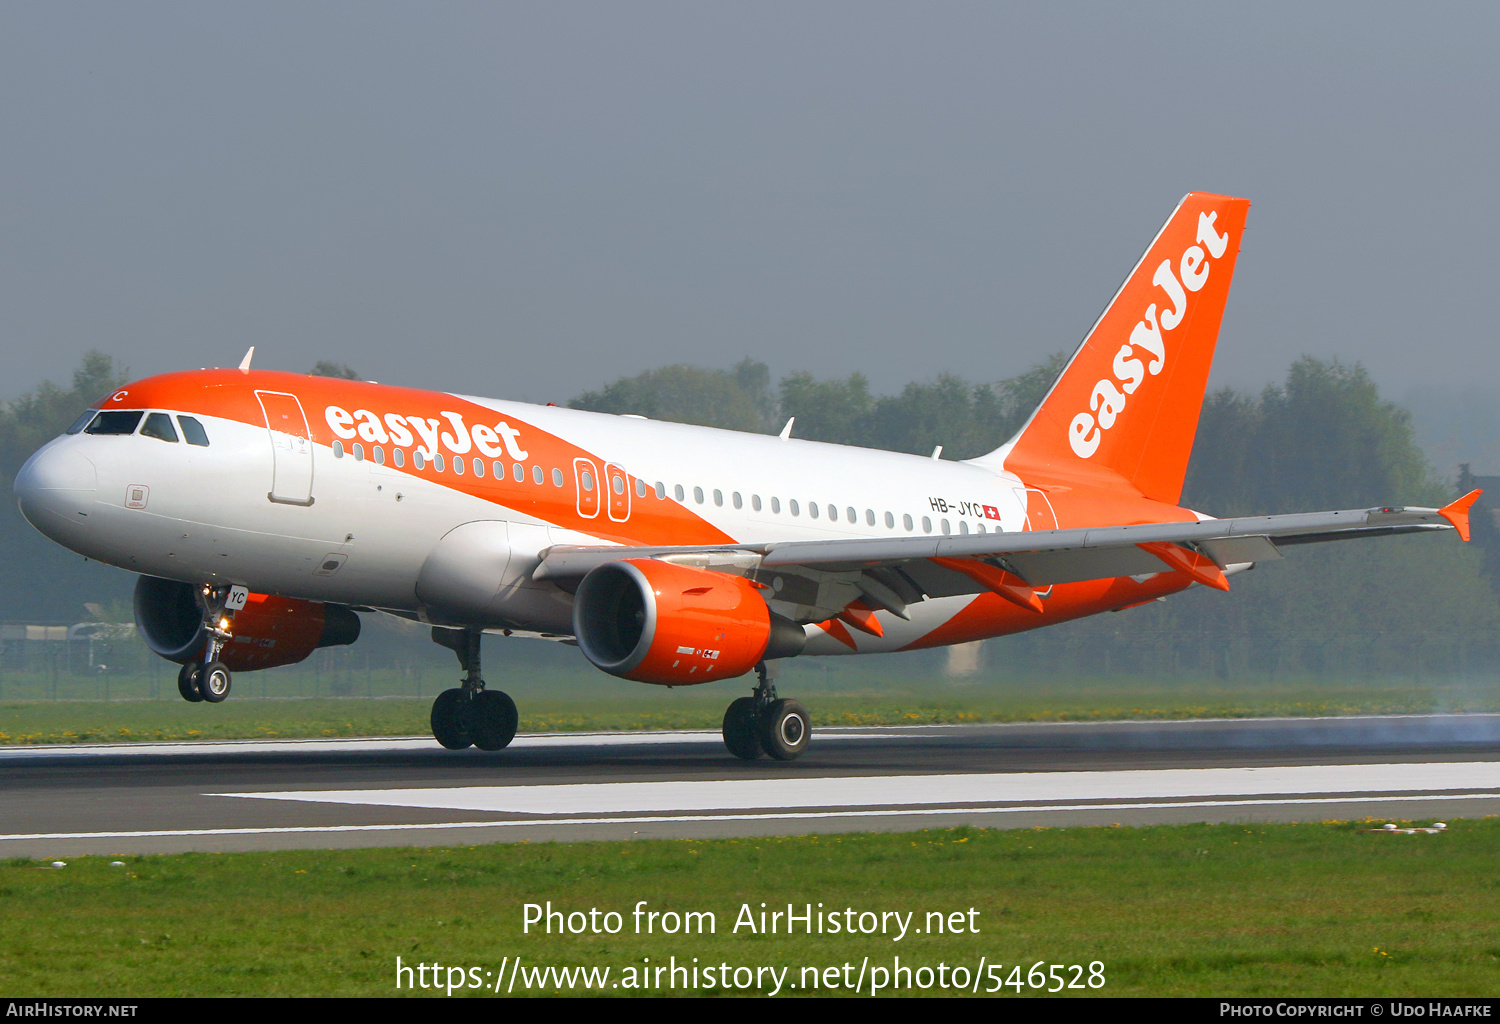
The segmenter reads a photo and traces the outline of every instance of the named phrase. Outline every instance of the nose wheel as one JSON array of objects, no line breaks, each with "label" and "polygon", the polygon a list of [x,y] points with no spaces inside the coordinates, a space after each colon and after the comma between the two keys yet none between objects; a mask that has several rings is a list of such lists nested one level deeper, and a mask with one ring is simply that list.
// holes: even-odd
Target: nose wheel
[{"label": "nose wheel", "polygon": [[[203,629],[207,638],[202,662],[190,661],[181,666],[178,677],[179,694],[189,702],[219,703],[228,698],[233,679],[228,668],[217,658],[232,638],[233,604],[244,605],[244,588],[235,588],[225,585],[216,587],[206,586],[202,587]],[[237,602],[231,600],[234,594],[240,595]]]},{"label": "nose wheel", "polygon": [[806,750],[811,734],[810,719],[806,708],[795,700],[778,698],[774,686],[769,681],[767,667],[763,662],[757,666],[758,685],[751,696],[739,698],[731,703],[724,716],[722,731],[725,744],[730,753],[743,760],[756,760],[763,751],[775,760],[793,760]]},{"label": "nose wheel", "polygon": [[462,686],[442,691],[433,703],[430,722],[434,738],[446,749],[458,750],[473,746],[486,751],[497,751],[505,748],[514,738],[518,725],[518,712],[514,701],[502,691],[486,689],[481,673],[480,652],[481,631],[435,627],[432,632],[434,641],[455,651],[465,675]]},{"label": "nose wheel", "polygon": [[188,662],[181,666],[178,677],[178,687],[180,695],[189,702],[202,702],[204,698],[199,687],[199,678],[201,671],[201,665],[196,662]]}]

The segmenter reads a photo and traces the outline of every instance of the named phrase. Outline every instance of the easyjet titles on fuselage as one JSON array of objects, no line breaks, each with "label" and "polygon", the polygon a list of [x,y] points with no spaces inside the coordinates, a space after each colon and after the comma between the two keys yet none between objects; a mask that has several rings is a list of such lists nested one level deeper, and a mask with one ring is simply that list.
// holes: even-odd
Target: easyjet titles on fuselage
[{"label": "easyjet titles on fuselage", "polygon": [[443,410],[439,414],[449,422],[433,418],[387,413],[382,416],[365,409],[356,409],[352,413],[340,407],[331,405],[325,408],[325,422],[337,437],[351,441],[358,437],[372,444],[390,444],[398,448],[412,447],[419,437],[422,443],[415,448],[428,460],[438,453],[440,445],[454,455],[464,455],[473,449],[492,459],[507,454],[514,460],[525,461],[530,453],[519,445],[520,431],[501,419],[492,426],[481,423],[467,426],[461,413]]}]

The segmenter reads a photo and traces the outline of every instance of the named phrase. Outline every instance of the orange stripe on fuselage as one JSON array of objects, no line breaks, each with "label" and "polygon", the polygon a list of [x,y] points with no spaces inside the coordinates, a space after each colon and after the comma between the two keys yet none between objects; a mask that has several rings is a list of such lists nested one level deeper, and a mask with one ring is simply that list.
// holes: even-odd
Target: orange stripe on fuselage
[{"label": "orange stripe on fuselage", "polygon": [[[383,469],[430,482],[602,540],[627,544],[720,544],[734,539],[672,499],[658,499],[648,484],[646,498],[632,494],[637,479],[625,465],[632,510],[624,523],[609,519],[607,498],[601,493],[598,515],[587,519],[578,512],[576,458],[592,461],[595,493],[608,486],[608,460],[515,416],[445,393],[273,371],[242,371],[231,369],[170,373],[133,382],[100,402],[101,408],[162,409],[230,419],[263,429],[267,426],[256,390],[296,394],[306,415],[311,439],[330,459],[332,442],[340,439],[347,450],[356,440],[368,450],[378,444],[388,452],[395,447],[395,426],[411,434],[411,443],[398,445],[407,452],[406,465],[398,468],[388,458]],[[409,421],[420,417],[444,455],[447,471],[438,473],[430,461],[419,471],[412,466],[411,452],[427,444]],[[355,438],[337,439],[326,412],[332,405],[352,414]],[[453,458],[484,461],[485,475],[452,473]],[[516,449],[527,456],[518,460],[505,446],[500,425],[510,428]],[[507,470],[518,461],[525,466],[525,481],[517,482]],[[507,471],[503,478],[496,478],[491,467],[498,459]],[[532,466],[544,469],[544,483],[533,483]],[[563,487],[553,485],[553,469],[563,472]],[[448,413],[459,418],[466,436],[462,437]],[[475,438],[476,425],[492,432]]]}]

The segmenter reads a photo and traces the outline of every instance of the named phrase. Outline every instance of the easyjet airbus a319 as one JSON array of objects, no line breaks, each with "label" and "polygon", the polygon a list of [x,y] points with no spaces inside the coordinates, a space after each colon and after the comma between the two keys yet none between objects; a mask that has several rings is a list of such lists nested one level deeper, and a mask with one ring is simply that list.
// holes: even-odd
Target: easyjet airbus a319
[{"label": "easyjet airbus a319", "polygon": [[1178,505],[1249,201],[1193,192],[1180,203],[1023,429],[985,457],[957,462],[778,437],[249,368],[173,373],[136,381],[108,396],[29,460],[15,481],[22,513],[42,533],[80,554],[141,574],[134,594],[138,632],[158,655],[181,664],[179,688],[188,701],[223,701],[235,672],[295,663],[321,647],[355,642],[362,612],[382,611],[432,624],[434,640],[456,651],[466,678],[433,703],[434,738],[447,748],[503,749],[517,729],[515,703],[482,681],[479,652],[483,632],[574,638],[586,659],[605,672],[646,683],[689,686],[757,673],[758,686],[729,705],[722,728],[727,749],[740,758],[795,758],[810,740],[807,709],[777,695],[765,665],[775,659],[907,650],[974,641],[1149,602],[1197,584],[1226,590],[1231,575],[1306,542],[1456,528],[1466,541],[1472,494],[1443,509],[1391,507],[1216,520]]}]

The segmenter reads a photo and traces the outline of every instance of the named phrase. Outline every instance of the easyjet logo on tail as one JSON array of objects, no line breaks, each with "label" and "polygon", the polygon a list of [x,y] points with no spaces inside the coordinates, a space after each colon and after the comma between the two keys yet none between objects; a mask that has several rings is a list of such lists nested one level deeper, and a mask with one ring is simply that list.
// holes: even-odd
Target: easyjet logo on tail
[{"label": "easyjet logo on tail", "polygon": [[519,445],[520,431],[502,420],[493,426],[482,424],[466,425],[460,413],[449,411],[439,412],[448,422],[433,418],[386,413],[382,418],[370,410],[358,409],[352,413],[340,407],[331,405],[325,408],[325,421],[336,436],[348,440],[359,437],[370,443],[387,444],[401,448],[410,447],[419,437],[422,442],[418,449],[429,459],[438,453],[441,447],[456,455],[462,455],[474,449],[491,458],[498,458],[507,453],[516,461],[524,461],[530,454]]},{"label": "easyjet logo on tail", "polygon": [[1068,437],[1073,453],[1086,460],[1096,453],[1106,431],[1112,428],[1127,406],[1128,399],[1149,376],[1159,375],[1168,362],[1164,334],[1178,328],[1186,313],[1188,292],[1199,292],[1208,280],[1213,260],[1223,257],[1229,246],[1229,234],[1216,231],[1217,211],[1199,213],[1195,243],[1183,251],[1174,270],[1171,259],[1164,259],[1156,268],[1151,282],[1165,293],[1170,309],[1151,302],[1131,332],[1128,343],[1122,344],[1112,361],[1113,378],[1101,378],[1093,387],[1089,401],[1090,411],[1077,413],[1068,425]]}]

